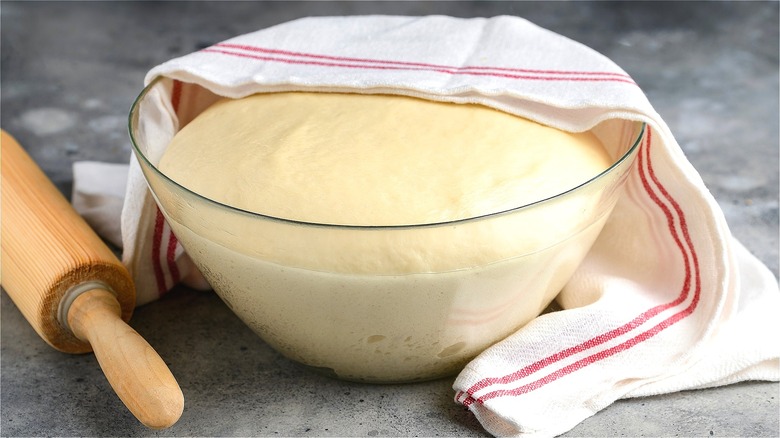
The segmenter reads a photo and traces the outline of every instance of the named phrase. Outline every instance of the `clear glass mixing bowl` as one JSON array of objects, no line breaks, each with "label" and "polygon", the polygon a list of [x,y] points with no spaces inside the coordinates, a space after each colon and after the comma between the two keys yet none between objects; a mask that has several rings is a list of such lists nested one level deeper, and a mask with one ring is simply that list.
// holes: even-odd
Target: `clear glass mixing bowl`
[{"label": "clear glass mixing bowl", "polygon": [[[494,214],[443,223],[402,226],[349,226],[300,222],[243,211],[206,198],[172,181],[156,168],[159,158],[159,134],[149,120],[160,120],[159,103],[170,84],[158,80],[142,91],[132,108],[129,123],[132,145],[154,198],[183,247],[223,301],[265,341],[287,357],[338,378],[372,382],[410,382],[455,374],[473,357],[538,316],[558,294],[588,252],[617,201],[644,132],[644,125],[638,122],[606,121],[592,130],[616,157],[611,167],[580,186],[547,199]],[[415,270],[417,255],[430,251],[435,244],[437,256],[427,262],[425,270]],[[387,269],[386,259],[393,258],[392,271]],[[157,140],[157,149],[149,147]]]}]

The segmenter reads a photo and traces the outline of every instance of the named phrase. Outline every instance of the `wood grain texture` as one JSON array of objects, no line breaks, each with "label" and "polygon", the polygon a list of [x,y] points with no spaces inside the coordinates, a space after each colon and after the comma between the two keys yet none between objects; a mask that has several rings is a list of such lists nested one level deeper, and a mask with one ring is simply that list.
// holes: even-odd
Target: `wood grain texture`
[{"label": "wood grain texture", "polygon": [[[172,426],[182,414],[184,401],[181,389],[165,363],[148,343],[127,324],[135,305],[135,290],[129,273],[112,252],[77,213],[41,170],[12,137],[2,131],[0,160],[2,199],[0,206],[0,235],[2,239],[0,265],[2,285],[24,316],[40,336],[54,348],[70,353],[94,352],[110,384],[131,412],[146,426],[157,429]],[[68,299],[69,307],[60,309],[62,299]]]},{"label": "wood grain texture", "polygon": [[146,426],[156,429],[166,428],[174,424],[182,414],[184,404],[183,395],[178,384],[165,363],[149,344],[120,318],[120,306],[112,293],[102,289],[93,289],[78,296],[71,305],[68,315],[68,324],[76,336],[90,344],[107,379],[119,397],[133,414]]},{"label": "wood grain texture", "polygon": [[56,349],[70,353],[79,353],[91,351],[89,344],[75,337],[57,318],[58,307],[61,299],[70,287],[89,281],[102,281],[111,288],[116,295],[122,310],[122,319],[129,320],[135,304],[135,293],[132,281],[126,269],[111,251],[78,214],[13,137],[3,131],[0,139],[1,151],[0,167],[2,196],[0,215],[2,285],[38,334]]}]

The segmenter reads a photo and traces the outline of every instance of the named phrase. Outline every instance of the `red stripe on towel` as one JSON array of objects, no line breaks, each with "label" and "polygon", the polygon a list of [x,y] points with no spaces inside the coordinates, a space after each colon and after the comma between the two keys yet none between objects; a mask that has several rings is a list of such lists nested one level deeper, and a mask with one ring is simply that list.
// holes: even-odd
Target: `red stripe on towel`
[{"label": "red stripe on towel", "polygon": [[[152,264],[158,291],[158,296],[165,294],[168,290],[162,262],[163,254],[162,238],[166,227],[169,228],[169,236],[164,255],[167,269],[171,276],[172,282],[175,285],[180,279],[180,274],[175,259],[175,253],[178,242],[176,237],[165,220],[161,210],[157,206],[152,246]],[[173,80],[171,95],[171,104],[174,112],[178,113],[181,99],[183,85],[181,81]]]},{"label": "red stripe on towel", "polygon": [[177,284],[180,279],[180,275],[178,267],[176,263],[175,257],[175,253],[178,241],[172,229],[169,234],[169,238],[167,248],[166,259],[169,271],[171,275],[173,285]]},{"label": "red stripe on towel", "polygon": [[428,69],[440,69],[456,71],[485,70],[489,70],[505,72],[526,73],[557,75],[567,75],[598,76],[613,77],[625,79],[631,79],[629,75],[622,73],[610,72],[588,71],[558,70],[548,70],[517,68],[486,66],[452,66],[437,64],[403,61],[325,55],[276,49],[272,49],[248,45],[225,43],[219,43],[212,47],[218,47],[287,56],[360,63],[415,67],[422,67]]},{"label": "red stripe on towel", "polygon": [[164,224],[165,223],[164,218],[158,207],[156,213],[151,255],[153,268],[157,285],[159,297],[166,292],[165,278],[162,267],[160,257],[161,244]]},{"label": "red stripe on towel", "polygon": [[[650,157],[650,150],[652,142],[652,132],[648,129],[646,141],[639,155],[639,170],[642,184],[651,200],[660,208],[666,218],[669,230],[676,245],[681,252],[685,265],[685,275],[681,291],[677,298],[673,301],[650,309],[626,324],[573,347],[566,349],[523,368],[514,373],[498,378],[487,378],[478,382],[466,391],[457,393],[456,399],[460,399],[464,394],[468,397],[461,402],[467,407],[475,401],[482,403],[492,398],[504,396],[517,396],[534,390],[586,366],[628,349],[652,337],[691,314],[697,306],[701,293],[700,272],[696,252],[691,240],[684,214],[679,205],[662,185],[655,174]],[[531,383],[508,390],[496,390],[474,399],[474,393],[493,384],[505,384],[518,380],[574,354],[582,352],[616,338],[637,328],[662,311],[675,307],[684,302],[688,297],[691,286],[692,277],[696,285],[693,298],[688,307],[678,312],[646,331],[622,343],[579,360]],[[672,206],[677,217],[686,244],[689,249],[694,271],[692,276],[691,271],[691,263],[688,259],[688,253],[680,239],[672,212],[653,190],[648,179],[648,175],[663,196]],[[643,166],[645,159],[647,163],[647,171]]]},{"label": "red stripe on towel", "polygon": [[200,53],[212,53],[279,63],[347,68],[369,70],[423,71],[427,71],[455,75],[486,76],[498,77],[510,79],[553,81],[603,82],[621,82],[636,85],[633,80],[617,77],[595,77],[571,76],[565,77],[561,76],[520,74],[516,74],[493,72],[463,71],[437,67],[435,68],[394,65],[383,65],[372,63],[359,64],[340,62],[318,61],[314,60],[310,61],[299,59],[292,59],[246,53],[235,52],[216,48],[208,48],[200,51]]},{"label": "red stripe on towel", "polygon": [[178,116],[178,112],[180,104],[182,92],[182,87],[183,85],[181,81],[177,80],[173,80],[172,90],[171,95],[171,103],[174,111]]}]

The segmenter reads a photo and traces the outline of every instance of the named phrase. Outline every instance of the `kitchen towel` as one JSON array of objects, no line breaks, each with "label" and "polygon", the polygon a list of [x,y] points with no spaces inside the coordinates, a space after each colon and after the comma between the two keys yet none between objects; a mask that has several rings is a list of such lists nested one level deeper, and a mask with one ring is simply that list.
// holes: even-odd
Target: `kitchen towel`
[{"label": "kitchen towel", "polygon": [[[401,94],[442,101],[481,104],[570,131],[641,121],[648,125],[623,196],[586,259],[557,299],[563,310],[542,315],[468,364],[454,382],[455,401],[469,408],[489,432],[497,436],[550,436],[563,433],[617,399],[725,384],[748,379],[780,380],[780,345],[768,337],[780,331],[777,315],[780,305],[777,281],[769,270],[732,238],[723,214],[665,124],[632,78],[607,58],[585,46],[517,17],[481,18],[362,16],[304,18],[228,40],[156,66],[147,75],[146,84],[163,77],[157,110],[141,116],[161,131],[156,153],[161,153],[171,136],[218,96],[237,98],[259,92],[306,90]],[[137,162],[131,160],[122,218],[123,258],[137,282],[140,304],[155,299],[180,281],[207,288],[151,198]]]}]

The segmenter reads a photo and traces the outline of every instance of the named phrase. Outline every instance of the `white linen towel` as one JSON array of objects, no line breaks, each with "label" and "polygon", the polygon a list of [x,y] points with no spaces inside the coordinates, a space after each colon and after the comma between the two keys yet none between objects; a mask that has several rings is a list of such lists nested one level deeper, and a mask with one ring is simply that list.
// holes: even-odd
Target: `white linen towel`
[{"label": "white linen towel", "polygon": [[[257,92],[307,90],[405,94],[441,101],[478,103],[567,130],[584,131],[606,120],[644,121],[649,126],[624,194],[588,257],[557,299],[563,310],[541,316],[467,365],[454,382],[455,400],[471,409],[488,431],[497,436],[550,436],[563,433],[617,399],[725,384],[748,379],[780,380],[780,345],[766,336],[780,332],[778,283],[769,270],[732,238],[723,214],[665,124],[633,80],[610,60],[583,45],[515,17],[476,18],[364,16],[302,19],[234,38],[153,68],[145,79],[147,83],[162,75],[169,81],[167,105],[154,117],[176,129],[196,115],[215,95],[237,98]],[[122,219],[124,258],[138,285],[139,305],[154,299],[180,281],[207,288],[155,206],[136,162],[132,159]]]}]

